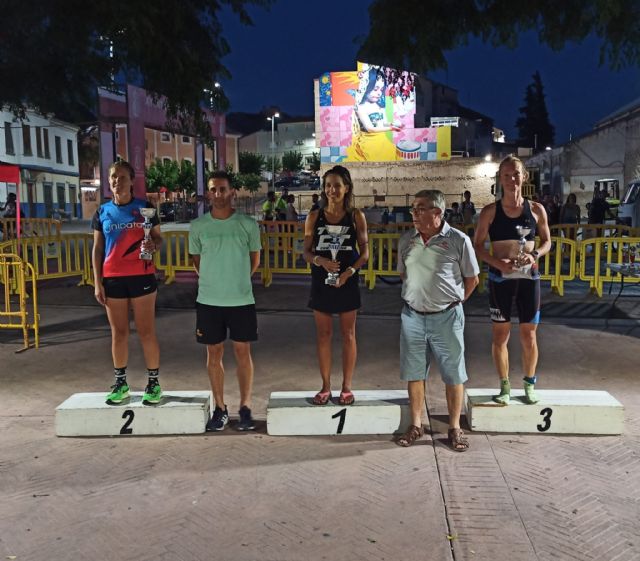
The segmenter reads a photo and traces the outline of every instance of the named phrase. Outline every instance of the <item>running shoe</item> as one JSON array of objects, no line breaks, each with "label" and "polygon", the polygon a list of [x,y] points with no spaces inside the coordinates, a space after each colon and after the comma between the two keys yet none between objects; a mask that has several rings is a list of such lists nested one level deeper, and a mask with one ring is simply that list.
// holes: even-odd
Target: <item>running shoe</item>
[{"label": "running shoe", "polygon": [[142,399],[142,403],[146,405],[149,404],[156,404],[160,402],[162,397],[162,391],[160,385],[157,380],[150,380],[144,392]]},{"label": "running shoe", "polygon": [[239,411],[239,415],[240,419],[236,427],[238,431],[247,431],[255,429],[255,424],[251,413],[251,409],[246,406],[242,406]]},{"label": "running shoe", "polygon": [[222,431],[227,424],[229,419],[227,407],[225,406],[224,410],[216,406],[213,414],[211,418],[207,423],[206,427],[206,431]]},{"label": "running shoe", "polygon": [[125,378],[117,378],[115,384],[111,386],[111,391],[106,397],[106,404],[119,404],[125,399],[129,397],[129,387]]}]

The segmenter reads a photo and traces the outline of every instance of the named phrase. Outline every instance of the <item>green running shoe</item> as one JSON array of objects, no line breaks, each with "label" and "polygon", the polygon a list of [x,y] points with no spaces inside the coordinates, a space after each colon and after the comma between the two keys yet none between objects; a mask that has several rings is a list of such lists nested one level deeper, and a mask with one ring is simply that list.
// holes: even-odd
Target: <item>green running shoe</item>
[{"label": "green running shoe", "polygon": [[118,378],[113,386],[111,386],[111,393],[108,394],[106,398],[106,404],[119,404],[125,399],[129,397],[129,387],[125,379]]},{"label": "green running shoe", "polygon": [[535,391],[535,384],[530,383],[524,380],[524,390],[525,394],[522,400],[527,404],[534,404],[539,402],[539,398]]},{"label": "green running shoe", "polygon": [[493,397],[493,401],[502,405],[508,405],[510,401],[510,393],[511,389],[510,382],[508,378],[504,379],[501,379],[500,394]]},{"label": "green running shoe", "polygon": [[149,404],[156,404],[160,402],[162,397],[162,391],[160,386],[157,381],[149,381],[142,398],[142,403],[146,405]]}]

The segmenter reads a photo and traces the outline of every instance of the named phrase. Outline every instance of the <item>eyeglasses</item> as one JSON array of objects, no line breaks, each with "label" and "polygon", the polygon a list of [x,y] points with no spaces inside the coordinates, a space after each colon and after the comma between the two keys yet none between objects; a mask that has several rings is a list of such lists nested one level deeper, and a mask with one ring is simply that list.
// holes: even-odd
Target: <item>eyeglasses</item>
[{"label": "eyeglasses", "polygon": [[410,209],[410,213],[417,215],[421,215],[428,211],[433,209],[437,207],[411,207]]}]

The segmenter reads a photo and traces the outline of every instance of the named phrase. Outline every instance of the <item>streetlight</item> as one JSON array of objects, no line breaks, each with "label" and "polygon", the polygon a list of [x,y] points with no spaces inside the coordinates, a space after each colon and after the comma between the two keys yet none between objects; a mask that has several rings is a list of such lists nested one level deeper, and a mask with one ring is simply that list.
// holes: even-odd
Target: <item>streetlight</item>
[{"label": "streetlight", "polygon": [[277,111],[272,117],[268,117],[267,120],[271,121],[271,144],[272,166],[272,191],[276,192],[275,191],[275,141],[274,136],[275,128],[274,130],[275,123],[275,119],[281,117]]}]

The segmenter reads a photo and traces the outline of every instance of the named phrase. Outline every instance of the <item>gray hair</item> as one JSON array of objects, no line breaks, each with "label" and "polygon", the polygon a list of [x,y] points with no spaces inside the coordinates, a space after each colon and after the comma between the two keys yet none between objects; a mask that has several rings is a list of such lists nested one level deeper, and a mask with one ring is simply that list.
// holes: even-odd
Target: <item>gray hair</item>
[{"label": "gray hair", "polygon": [[426,190],[421,190],[414,195],[415,198],[423,198],[427,199],[432,203],[434,207],[440,208],[443,213],[446,209],[446,200],[443,192],[439,190],[428,190],[424,189]]}]

